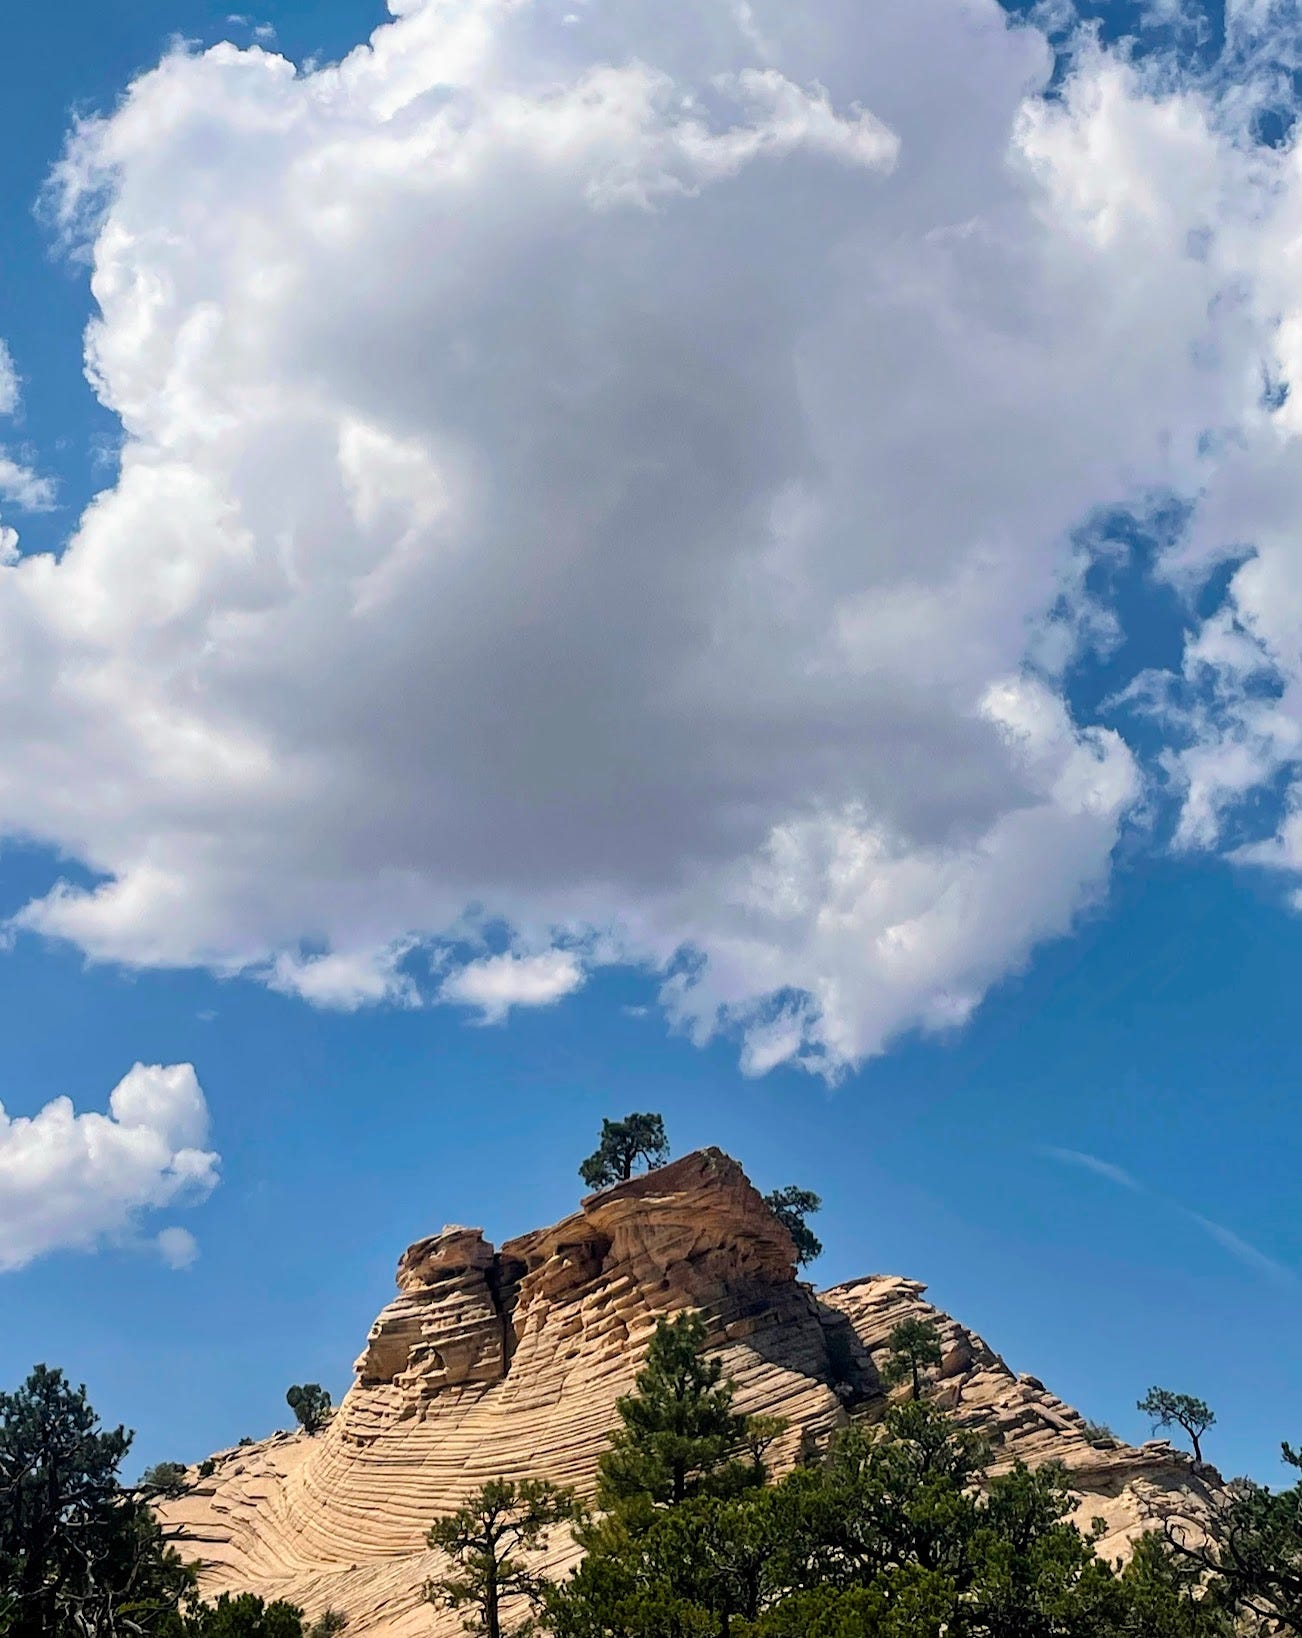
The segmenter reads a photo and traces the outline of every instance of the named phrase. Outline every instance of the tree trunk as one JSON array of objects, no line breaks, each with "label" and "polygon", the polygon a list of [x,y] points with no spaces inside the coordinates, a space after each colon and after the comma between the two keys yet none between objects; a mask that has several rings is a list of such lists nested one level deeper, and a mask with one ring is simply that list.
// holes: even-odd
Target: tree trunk
[{"label": "tree trunk", "polygon": [[485,1619],[487,1638],[501,1638],[499,1608],[499,1597],[495,1566],[489,1568],[485,1586]]}]

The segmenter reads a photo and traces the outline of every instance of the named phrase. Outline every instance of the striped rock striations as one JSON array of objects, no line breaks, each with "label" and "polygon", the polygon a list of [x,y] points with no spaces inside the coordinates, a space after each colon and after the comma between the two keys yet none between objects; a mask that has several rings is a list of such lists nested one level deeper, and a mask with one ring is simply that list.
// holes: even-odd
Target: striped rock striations
[{"label": "striped rock striations", "polygon": [[[894,1324],[912,1312],[934,1320],[943,1338],[943,1360],[933,1389],[960,1419],[983,1430],[999,1463],[1062,1461],[1082,1495],[1081,1513],[1106,1521],[1105,1552],[1123,1552],[1131,1536],[1170,1514],[1197,1519],[1215,1481],[1163,1442],[1135,1448],[1089,1440],[1083,1419],[1028,1376],[1017,1377],[980,1338],[926,1304],[918,1283],[879,1275],[818,1294],[796,1279],[793,1243],[733,1160],[711,1148],[588,1198],[564,1221],[492,1248],[479,1229],[451,1227],[410,1247],[398,1264],[398,1294],[372,1325],[349,1392],[325,1431],[313,1439],[286,1433],[215,1456],[212,1472],[162,1511],[185,1551],[202,1559],[204,1592],[247,1589],[301,1603],[313,1615],[330,1605],[350,1616],[349,1638],[452,1638],[460,1619],[423,1603],[421,1588],[440,1563],[423,1541],[430,1523],[491,1478],[544,1478],[590,1490],[620,1394],[628,1392],[658,1318],[689,1308],[703,1312],[741,1409],[782,1415],[789,1428],[771,1455],[779,1469],[853,1417],[880,1415],[886,1399],[875,1363]],[[560,1532],[550,1549],[557,1570],[574,1561],[574,1545]]]}]

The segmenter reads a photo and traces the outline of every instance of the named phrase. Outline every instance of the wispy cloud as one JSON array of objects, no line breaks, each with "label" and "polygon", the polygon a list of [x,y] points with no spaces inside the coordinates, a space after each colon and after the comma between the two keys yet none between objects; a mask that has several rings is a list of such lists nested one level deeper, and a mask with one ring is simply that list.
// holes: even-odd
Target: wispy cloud
[{"label": "wispy cloud", "polygon": [[1153,1199],[1199,1227],[1224,1250],[1245,1266],[1277,1282],[1293,1288],[1302,1287],[1302,1279],[1295,1270],[1273,1258],[1224,1225],[1149,1187],[1124,1168],[1084,1151],[1047,1145],[1040,1147],[1039,1152],[1047,1158],[1087,1171],[1118,1186]]},{"label": "wispy cloud", "polygon": [[1183,1215],[1195,1222],[1225,1250],[1245,1265],[1279,1282],[1295,1287],[1302,1285],[1302,1281],[1294,1270],[1272,1258],[1223,1225],[1187,1208],[1179,1207]]},{"label": "wispy cloud", "polygon": [[1127,1189],[1137,1192],[1146,1192],[1141,1184],[1127,1170],[1088,1153],[1062,1147],[1046,1146],[1040,1151],[1045,1155],[1060,1162],[1085,1170]]}]

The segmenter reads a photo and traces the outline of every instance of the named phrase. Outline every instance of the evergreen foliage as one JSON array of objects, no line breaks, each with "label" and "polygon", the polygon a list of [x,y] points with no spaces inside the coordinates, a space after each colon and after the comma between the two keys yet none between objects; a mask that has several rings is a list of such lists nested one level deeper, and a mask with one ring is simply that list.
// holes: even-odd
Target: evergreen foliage
[{"label": "evergreen foliage", "polygon": [[1216,1601],[1197,1598],[1194,1581],[1154,1537],[1122,1575],[1097,1555],[1094,1540],[1068,1521],[1074,1501],[1064,1474],[1052,1467],[985,1477],[981,1442],[927,1403],[910,1401],[891,1408],[881,1428],[852,1427],[839,1436],[825,1464],[797,1469],[776,1484],[717,1494],[699,1492],[678,1504],[614,1514],[584,1534],[588,1556],[571,1578],[548,1598],[547,1621],[557,1638],[1127,1638],[1231,1638],[1231,1629]]},{"label": "evergreen foliage", "polygon": [[137,1489],[146,1499],[175,1498],[182,1494],[185,1488],[187,1470],[184,1463],[165,1461],[156,1464],[145,1470],[138,1481]]},{"label": "evergreen foliage", "polygon": [[16,1392],[0,1394],[0,1630],[9,1638],[51,1638],[55,1635],[158,1634],[172,1632],[178,1605],[192,1590],[193,1577],[166,1543],[145,1501],[119,1484],[119,1468],[133,1437],[124,1428],[102,1429],[83,1388],[73,1388],[61,1371],[39,1365]]},{"label": "evergreen foliage", "polygon": [[[1233,1607],[1244,1609],[1266,1625],[1267,1632],[1302,1634],[1302,1481],[1283,1491],[1271,1491],[1251,1481],[1240,1480],[1230,1487],[1230,1496],[1218,1513],[1211,1541],[1192,1540],[1176,1525],[1168,1526],[1168,1535],[1178,1555],[1223,1589],[1223,1598]],[[1302,1470],[1302,1452],[1283,1444],[1284,1460]]]},{"label": "evergreen foliage", "polygon": [[332,1403],[330,1393],[316,1382],[301,1385],[295,1384],[287,1390],[286,1401],[295,1414],[297,1420],[304,1432],[311,1436],[320,1430],[328,1420]]},{"label": "evergreen foliage", "polygon": [[268,1604],[252,1593],[233,1595],[223,1593],[213,1605],[201,1605],[176,1628],[176,1638],[303,1638],[302,1611],[284,1600]]},{"label": "evergreen foliage", "polygon": [[819,1256],[823,1249],[822,1243],[808,1226],[806,1218],[821,1209],[821,1198],[812,1192],[793,1185],[772,1191],[764,1197],[766,1203],[788,1231],[796,1247],[798,1266],[805,1266]]},{"label": "evergreen foliage", "polygon": [[722,1362],[703,1356],[707,1328],[699,1313],[687,1312],[658,1322],[633,1394],[619,1399],[616,1407],[622,1426],[612,1435],[610,1448],[600,1460],[598,1474],[598,1502],[609,1511],[640,1500],[655,1504],[677,1504],[700,1494],[727,1494],[764,1481],[763,1452],[783,1426],[776,1419],[741,1416],[733,1410],[734,1385],[722,1380]]},{"label": "evergreen foliage", "polygon": [[455,1513],[434,1523],[428,1534],[429,1545],[447,1553],[454,1567],[450,1574],[428,1583],[425,1596],[432,1602],[470,1614],[463,1624],[467,1632],[489,1638],[504,1638],[502,1606],[509,1599],[525,1600],[530,1613],[510,1629],[517,1636],[534,1629],[533,1615],[544,1591],[541,1576],[520,1556],[545,1545],[548,1530],[579,1515],[579,1505],[573,1492],[541,1482],[490,1481]]},{"label": "evergreen foliage", "polygon": [[916,1317],[910,1317],[898,1322],[887,1338],[887,1358],[881,1372],[883,1382],[891,1388],[907,1381],[910,1385],[912,1401],[920,1400],[923,1370],[940,1365],[942,1356],[938,1333],[932,1322]]},{"label": "evergreen foliage", "polygon": [[1137,1408],[1152,1418],[1154,1430],[1179,1425],[1191,1440],[1195,1460],[1202,1463],[1201,1437],[1216,1421],[1215,1415],[1205,1402],[1185,1394],[1178,1394],[1168,1389],[1153,1386],[1143,1400],[1137,1401]]},{"label": "evergreen foliage", "polygon": [[644,1162],[648,1170],[659,1169],[669,1159],[669,1147],[660,1113],[632,1113],[619,1121],[603,1120],[599,1147],[579,1166],[580,1177],[590,1189],[601,1189],[630,1179],[639,1161]]},{"label": "evergreen foliage", "polygon": [[327,1609],[308,1630],[306,1638],[338,1638],[346,1629],[349,1623],[347,1617],[337,1610]]}]

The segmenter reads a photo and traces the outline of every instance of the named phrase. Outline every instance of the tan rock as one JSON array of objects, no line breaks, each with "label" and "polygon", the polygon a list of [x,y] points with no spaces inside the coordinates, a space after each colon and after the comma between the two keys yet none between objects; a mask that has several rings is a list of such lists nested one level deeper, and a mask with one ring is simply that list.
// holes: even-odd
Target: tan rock
[{"label": "tan rock", "polygon": [[[879,1414],[885,1399],[876,1367],[891,1328],[910,1313],[931,1318],[943,1340],[937,1396],[990,1439],[998,1463],[1063,1461],[1082,1494],[1081,1514],[1105,1519],[1104,1552],[1121,1553],[1134,1536],[1169,1514],[1198,1518],[1216,1477],[1196,1474],[1168,1448],[1091,1447],[1080,1416],[1030,1378],[1017,1379],[984,1341],[924,1301],[925,1286],[889,1275],[849,1282],[819,1296],[795,1278],[794,1246],[735,1162],[712,1148],[593,1196],[561,1223],[509,1240],[496,1254],[478,1229],[451,1227],[410,1247],[397,1266],[399,1294],[378,1316],[356,1367],[356,1381],[326,1430],[314,1439],[291,1433],[217,1455],[213,1476],[161,1511],[202,1563],[204,1592],[245,1589],[301,1603],[312,1616],[331,1605],[350,1616],[349,1638],[453,1638],[460,1618],[422,1603],[421,1588],[440,1562],[423,1544],[428,1525],[492,1477],[540,1477],[590,1490],[620,1394],[629,1390],[658,1317],[688,1308],[703,1311],[742,1410],[778,1414],[790,1425],[770,1456],[779,1469],[822,1443],[851,1416]],[[547,1559],[557,1571],[575,1560],[573,1543],[559,1531]]]}]

